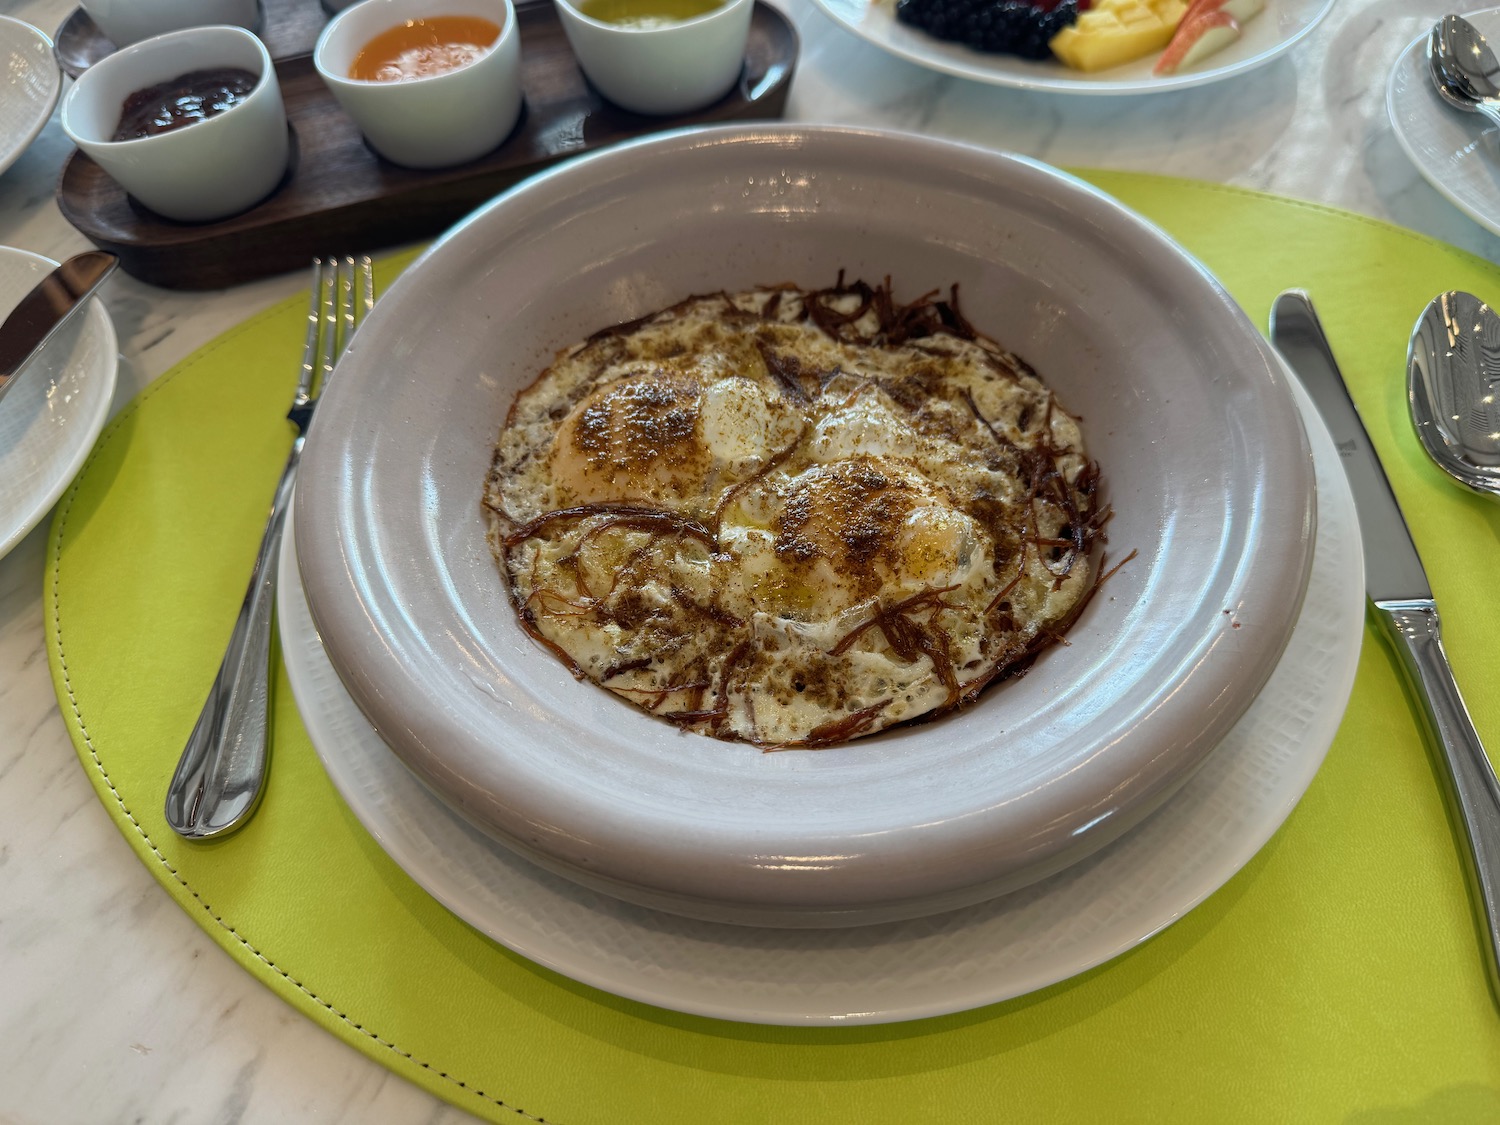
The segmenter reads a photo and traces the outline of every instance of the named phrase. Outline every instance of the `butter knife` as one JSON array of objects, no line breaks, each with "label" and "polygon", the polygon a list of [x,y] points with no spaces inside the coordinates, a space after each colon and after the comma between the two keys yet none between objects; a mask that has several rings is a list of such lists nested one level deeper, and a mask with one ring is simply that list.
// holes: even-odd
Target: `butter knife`
[{"label": "butter knife", "polygon": [[1365,562],[1366,590],[1372,612],[1397,655],[1447,769],[1451,798],[1456,802],[1469,844],[1466,863],[1487,938],[1489,980],[1500,999],[1500,785],[1460,694],[1441,641],[1439,616],[1428,579],[1383,469],[1345,385],[1309,296],[1301,290],[1288,290],[1275,300],[1270,319],[1270,340],[1299,377],[1334,438],[1355,499]]},{"label": "butter knife", "polygon": [[27,364],[89,298],[118,265],[117,255],[97,250],[74,255],[53,269],[20,301],[0,325],[0,399],[13,387]]}]

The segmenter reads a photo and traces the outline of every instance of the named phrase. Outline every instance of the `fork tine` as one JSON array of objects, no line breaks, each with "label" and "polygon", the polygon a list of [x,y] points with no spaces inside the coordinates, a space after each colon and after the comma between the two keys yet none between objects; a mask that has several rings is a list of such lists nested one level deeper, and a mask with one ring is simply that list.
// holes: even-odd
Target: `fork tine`
[{"label": "fork tine", "polygon": [[349,256],[341,263],[340,288],[342,299],[342,331],[337,350],[337,356],[341,356],[351,341],[356,330],[372,307],[374,302],[372,261],[368,256],[353,257]]},{"label": "fork tine", "polygon": [[322,259],[314,259],[314,282],[311,286],[306,339],[293,408],[305,405],[309,399],[315,374],[318,370],[319,333],[322,311],[322,293],[324,277],[324,263]]},{"label": "fork tine", "polygon": [[363,256],[359,259],[360,289],[360,299],[358,305],[358,319],[361,324],[365,317],[373,309],[374,295],[373,265],[369,256]]},{"label": "fork tine", "polygon": [[339,296],[339,266],[337,258],[322,261],[320,270],[321,316],[322,327],[319,343],[318,359],[319,373],[319,394],[331,373],[336,355],[337,337],[339,326],[339,317],[336,307],[336,300]]},{"label": "fork tine", "polygon": [[355,259],[351,256],[347,256],[339,263],[340,319],[340,334],[336,345],[335,358],[341,357],[356,327],[355,318],[356,307],[355,284]]},{"label": "fork tine", "polygon": [[330,302],[336,295],[336,304],[325,305],[324,318],[327,327],[326,338],[321,341],[322,351],[323,383],[330,377],[334,366],[347,348],[357,329],[374,305],[373,264],[368,256],[351,256],[336,260],[334,278],[331,285]]}]

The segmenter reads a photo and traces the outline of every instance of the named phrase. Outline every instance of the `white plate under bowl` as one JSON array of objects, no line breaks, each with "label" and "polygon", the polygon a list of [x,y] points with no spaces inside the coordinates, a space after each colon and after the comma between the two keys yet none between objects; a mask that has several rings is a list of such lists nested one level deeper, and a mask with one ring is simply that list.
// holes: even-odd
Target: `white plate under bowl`
[{"label": "white plate under bowl", "polygon": [[8,169],[37,136],[48,121],[62,89],[62,75],[54,56],[52,41],[40,30],[18,19],[0,15],[0,174]]},{"label": "white plate under bowl", "polygon": [[[1482,115],[1465,113],[1445,103],[1435,90],[1427,68],[1426,47],[1429,35],[1425,32],[1403,50],[1392,69],[1387,84],[1387,111],[1396,139],[1423,178],[1465,214],[1492,232],[1500,233],[1500,131]],[[1464,14],[1491,42],[1500,42],[1500,7]]]},{"label": "white plate under bowl", "polygon": [[[118,350],[113,323],[97,296],[43,350],[17,378],[21,380],[0,399],[0,558],[42,519],[79,471],[107,417],[117,376]],[[0,246],[0,322],[57,263],[40,255]]]},{"label": "white plate under bowl", "polygon": [[1118,67],[1090,73],[1074,70],[1055,60],[1027,60],[1013,56],[984,54],[958,44],[941,41],[896,20],[894,0],[812,0],[825,13],[848,30],[890,54],[934,71],[997,86],[1060,93],[1095,95],[1138,95],[1181,89],[1224,80],[1265,65],[1299,42],[1327,15],[1335,0],[1271,0],[1260,14],[1245,24],[1241,38],[1196,67],[1175,75],[1153,76],[1157,53]]},{"label": "white plate under bowl", "polygon": [[[741,127],[665,134],[562,165],[508,192],[453,229],[397,280],[361,329],[314,421],[295,509],[300,563],[313,615],[338,674],[383,738],[423,780],[473,822],[544,867],[653,908],[758,925],[847,925],[927,914],[980,901],[1057,871],[1116,838],[1169,798],[1249,705],[1274,669],[1297,615],[1313,550],[1314,474],[1287,379],[1242,311],[1196,262],[1145,221],[1090,186],[1038,163],[929,138],[824,127]],[[690,294],[781,280],[827,285],[842,267],[853,277],[893,277],[899,298],[957,283],[969,320],[1031,361],[1083,423],[1088,450],[1103,466],[1114,558],[1138,552],[1026,676],[1003,684],[960,713],[822,750],[773,753],[683,732],[592,685],[581,683],[523,632],[485,540],[480,491],[509,404],[559,348]]]},{"label": "white plate under bowl", "polygon": [[658,913],[602,896],[534,866],[473,828],[415,779],[370,727],[331,667],[314,630],[295,563],[294,531],[283,544],[277,602],[283,653],[299,709],[321,761],[342,797],[383,849],[427,892],[478,930],[538,964],[595,987],[658,1006],[721,1019],[789,1025],[842,1025],[916,1019],[992,1004],[1055,983],[1117,956],[1174,922],[1226,882],[1267,842],[1307,789],[1333,739],[1355,678],[1364,622],[1362,559],[1353,501],[1329,433],[1298,386],[1316,463],[1320,510],[1316,552],[1304,607],[1280,664],[1255,702],[1175,799],[1129,834],[1064,872],[1001,899],[930,918],[850,929],[795,931],[726,926]]}]

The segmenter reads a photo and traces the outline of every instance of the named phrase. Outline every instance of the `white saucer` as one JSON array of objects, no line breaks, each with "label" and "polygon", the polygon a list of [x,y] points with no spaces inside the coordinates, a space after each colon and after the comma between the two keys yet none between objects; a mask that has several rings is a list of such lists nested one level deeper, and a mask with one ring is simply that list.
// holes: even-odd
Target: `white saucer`
[{"label": "white saucer", "polygon": [[[0,558],[37,524],[68,486],[84,462],[108,415],[117,376],[118,349],[113,323],[98,297],[53,339],[0,402]],[[58,262],[24,251],[0,246],[0,321]]]},{"label": "white saucer", "polygon": [[[1480,114],[1468,114],[1450,106],[1439,97],[1429,76],[1426,49],[1429,34],[1425,32],[1403,50],[1391,72],[1387,86],[1387,111],[1396,139],[1420,174],[1442,195],[1473,220],[1493,232],[1500,233],[1500,131]],[[1464,14],[1492,43],[1500,41],[1500,7]]]},{"label": "white saucer", "polygon": [[1134,95],[1181,89],[1221,81],[1269,63],[1302,39],[1328,14],[1334,0],[1277,0],[1246,25],[1243,36],[1203,65],[1172,76],[1153,76],[1156,54],[1104,71],[1086,73],[1068,68],[1057,60],[1031,61],[1012,56],[983,54],[960,44],[941,41],[896,20],[894,0],[812,0],[824,13],[853,33],[890,54],[938,72],[996,86],[1061,93],[1103,95]]},{"label": "white saucer", "polygon": [[52,40],[38,29],[18,19],[0,15],[0,174],[8,169],[37,136],[48,121],[62,89],[62,75],[54,56]]},{"label": "white saucer", "polygon": [[543,966],[600,989],[669,1009],[730,1020],[787,1025],[837,1025],[907,1020],[965,1010],[1027,993],[1105,962],[1159,932],[1220,887],[1266,843],[1301,797],[1324,758],[1352,688],[1363,629],[1363,565],[1353,502],[1330,437],[1300,386],[1292,381],[1310,436],[1317,472],[1319,531],[1310,585],[1288,648],[1267,686],[1202,768],[1164,808],[1115,843],[1054,877],[987,904],[911,921],[845,929],[772,930],[695,921],[622,903],[543,871],[492,842],[425,789],[377,736],[342,686],[318,641],[302,590],[290,523],[280,562],[278,609],[284,657],[302,716],[326,771],[359,820],[397,864],[445,906],[491,938]]}]

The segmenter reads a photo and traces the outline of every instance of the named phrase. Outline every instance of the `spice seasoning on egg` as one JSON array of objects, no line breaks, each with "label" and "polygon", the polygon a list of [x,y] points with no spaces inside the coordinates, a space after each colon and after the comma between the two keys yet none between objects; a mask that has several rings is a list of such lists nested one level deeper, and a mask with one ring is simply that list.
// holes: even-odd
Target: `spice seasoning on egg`
[{"label": "spice seasoning on egg", "polygon": [[227,110],[245,100],[257,85],[259,78],[251,72],[238,68],[213,68],[185,73],[167,81],[135,91],[125,99],[120,120],[110,140],[117,142],[141,139],[199,123]]},{"label": "spice seasoning on egg", "polygon": [[499,37],[501,28],[495,22],[481,17],[465,16],[435,16],[406,21],[375,36],[357,54],[350,68],[349,77],[359,81],[399,82],[429,77],[466,66],[486,54]]},{"label": "spice seasoning on egg", "polygon": [[1104,578],[1103,529],[1110,513],[1077,424],[1024,361],[981,334],[958,309],[957,288],[899,303],[889,284],[846,283],[842,272],[833,287],[811,291],[790,285],[693,297],[568,347],[512,404],[484,488],[491,547],[505,576],[522,629],[569,669],[685,730],[769,748],[822,747],[966,706],[993,684],[1020,673],[1072,625]]}]

